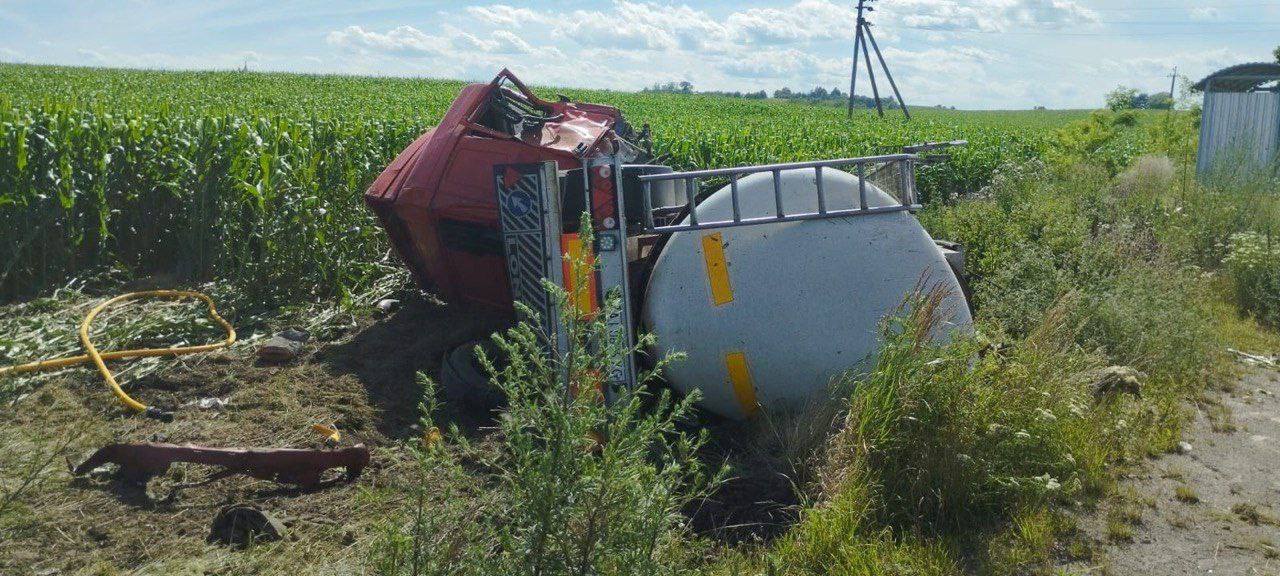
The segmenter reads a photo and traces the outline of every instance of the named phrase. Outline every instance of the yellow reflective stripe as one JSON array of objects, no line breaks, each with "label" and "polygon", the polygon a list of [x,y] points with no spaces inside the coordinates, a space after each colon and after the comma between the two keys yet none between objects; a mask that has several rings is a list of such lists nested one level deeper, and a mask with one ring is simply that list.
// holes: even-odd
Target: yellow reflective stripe
[{"label": "yellow reflective stripe", "polygon": [[584,258],[583,243],[579,234],[575,233],[568,233],[561,236],[561,250],[569,259],[562,264],[564,283],[569,302],[576,310],[581,317],[589,317],[596,311],[595,286],[594,270],[589,255]]},{"label": "yellow reflective stripe", "polygon": [[734,297],[730,283],[722,238],[722,234],[718,233],[705,234],[702,238],[702,244],[707,276],[709,282],[713,304],[717,306],[722,306],[733,301]]},{"label": "yellow reflective stripe", "polygon": [[753,416],[759,407],[750,373],[745,356],[742,352],[730,352],[725,355],[725,364],[735,396],[744,415],[748,417]]}]

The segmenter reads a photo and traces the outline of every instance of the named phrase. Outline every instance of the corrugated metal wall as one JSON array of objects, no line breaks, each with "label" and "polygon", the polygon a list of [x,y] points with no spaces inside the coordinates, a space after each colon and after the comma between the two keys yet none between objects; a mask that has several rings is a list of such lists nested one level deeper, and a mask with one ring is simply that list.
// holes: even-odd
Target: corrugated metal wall
[{"label": "corrugated metal wall", "polygon": [[1202,176],[1214,170],[1228,170],[1236,173],[1255,169],[1275,160],[1280,149],[1280,93],[1268,92],[1240,93],[1208,92],[1205,99],[1196,172]]}]

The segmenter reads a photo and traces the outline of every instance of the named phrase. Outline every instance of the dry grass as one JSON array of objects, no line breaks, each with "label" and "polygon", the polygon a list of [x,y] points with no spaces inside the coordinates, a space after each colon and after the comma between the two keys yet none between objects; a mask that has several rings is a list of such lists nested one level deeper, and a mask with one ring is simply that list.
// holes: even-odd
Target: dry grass
[{"label": "dry grass", "polygon": [[1237,431],[1237,427],[1233,420],[1231,409],[1218,399],[1208,395],[1202,395],[1198,403],[1201,409],[1209,421],[1211,430],[1217,433],[1232,433]]},{"label": "dry grass", "polygon": [[1257,505],[1250,503],[1242,502],[1233,505],[1231,510],[1239,519],[1255,526],[1264,524],[1274,526],[1280,525],[1275,517],[1268,513],[1264,510],[1260,510]]},{"label": "dry grass", "polygon": [[1108,539],[1114,542],[1130,542],[1134,539],[1135,531],[1131,525],[1123,522],[1109,520],[1106,525],[1106,535]]},{"label": "dry grass", "polygon": [[1129,168],[1117,175],[1115,183],[1118,191],[1121,195],[1126,196],[1149,190],[1162,191],[1170,189],[1172,183],[1176,175],[1176,170],[1174,164],[1167,156],[1159,155],[1146,155],[1135,159]]},{"label": "dry grass", "polygon": [[1196,491],[1189,485],[1184,484],[1176,487],[1175,490],[1175,499],[1186,504],[1196,504],[1200,502],[1200,498]]},{"label": "dry grass", "polygon": [[[434,371],[443,349],[485,330],[483,316],[408,304],[397,316],[358,331],[342,342],[319,349],[313,346],[299,363],[282,367],[256,365],[247,349],[186,358],[125,386],[155,404],[177,406],[202,397],[229,398],[226,411],[179,410],[174,422],[166,424],[125,414],[92,370],[72,370],[40,380],[39,387],[0,415],[0,498],[21,481],[22,466],[11,465],[30,460],[68,440],[67,457],[75,462],[109,441],[161,441],[221,446],[320,447],[318,437],[307,428],[314,423],[334,423],[342,431],[344,443],[365,442],[373,448],[373,464],[356,483],[337,482],[308,493],[245,477],[232,477],[199,485],[214,469],[192,465],[177,465],[142,489],[108,478],[72,478],[60,458],[6,511],[0,511],[0,574],[27,574],[56,568],[64,573],[121,573],[137,571],[160,573],[346,573],[362,571],[368,549],[385,519],[403,507],[402,498],[413,464],[398,439],[411,435],[417,412],[415,370]],[[204,542],[215,511],[229,503],[252,503],[280,517],[289,528],[289,539],[237,552]],[[398,347],[386,350],[383,341],[395,341]]]},{"label": "dry grass", "polygon": [[[369,537],[372,523],[393,504],[382,499],[378,491],[361,488],[390,482],[400,464],[398,452],[380,435],[366,427],[341,426],[351,440],[365,440],[376,446],[376,464],[358,484],[339,483],[308,494],[281,488],[270,482],[234,477],[199,486],[189,486],[207,478],[212,469],[181,464],[143,488],[111,479],[75,479],[61,466],[48,472],[43,483],[23,498],[17,513],[6,515],[0,547],[0,567],[20,573],[55,568],[65,571],[133,570],[141,567],[225,571],[287,571],[305,560],[308,565],[321,558],[330,566],[359,567],[360,553],[356,541]],[[225,412],[182,413],[171,426],[123,415],[97,383],[69,377],[49,384],[18,406],[16,417],[0,428],[0,444],[7,451],[38,449],[31,436],[34,430],[53,438],[73,438],[68,451],[74,461],[106,442],[160,439],[220,446],[317,446],[317,438],[306,429],[306,423],[336,420],[348,424],[372,412],[367,402],[348,398],[350,415],[316,405],[317,399],[338,394],[353,383],[348,379],[331,379],[306,369],[301,373],[261,374],[232,394],[233,408]],[[289,542],[259,546],[242,554],[204,544],[209,522],[219,508],[232,502],[251,502],[285,519],[294,538]]]},{"label": "dry grass", "polygon": [[1143,521],[1142,514],[1142,510],[1138,507],[1126,505],[1121,505],[1113,509],[1109,516],[1110,520],[1134,526],[1140,525]]},{"label": "dry grass", "polygon": [[1187,529],[1195,525],[1191,516],[1174,511],[1169,514],[1167,521],[1168,523],[1175,528],[1182,529]]},{"label": "dry grass", "polygon": [[1181,466],[1175,463],[1167,465],[1161,473],[1162,478],[1180,481],[1184,481],[1187,475],[1187,471]]}]

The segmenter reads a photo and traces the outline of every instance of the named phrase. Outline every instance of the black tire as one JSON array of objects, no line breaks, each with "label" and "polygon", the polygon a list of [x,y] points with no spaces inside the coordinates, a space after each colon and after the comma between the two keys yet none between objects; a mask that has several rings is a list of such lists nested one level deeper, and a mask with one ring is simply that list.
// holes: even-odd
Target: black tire
[{"label": "black tire", "polygon": [[486,339],[468,342],[456,347],[445,354],[442,362],[440,382],[446,396],[461,403],[471,409],[487,411],[503,405],[505,397],[501,390],[494,386],[475,355],[476,347],[483,347],[490,358],[496,358],[495,350],[490,342]]}]

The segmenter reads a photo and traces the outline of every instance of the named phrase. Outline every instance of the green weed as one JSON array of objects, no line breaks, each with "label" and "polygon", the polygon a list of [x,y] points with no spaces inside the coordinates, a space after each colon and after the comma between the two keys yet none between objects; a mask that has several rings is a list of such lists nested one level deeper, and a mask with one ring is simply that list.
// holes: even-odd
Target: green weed
[{"label": "green weed", "polygon": [[[406,523],[389,525],[370,558],[382,574],[675,574],[694,559],[687,522],[681,511],[716,487],[722,475],[695,458],[707,435],[682,433],[679,425],[690,417],[697,394],[675,401],[668,390],[652,393],[649,373],[637,389],[603,390],[600,376],[633,350],[609,335],[603,318],[622,305],[616,293],[610,293],[599,320],[580,319],[561,288],[547,285],[560,307],[569,348],[563,356],[545,353],[548,336],[536,328],[537,318],[526,308],[529,319],[493,339],[507,361],[500,367],[479,348],[480,359],[508,400],[497,419],[499,440],[477,454],[485,490],[475,496],[476,477],[464,471],[465,446],[450,446],[459,433],[440,433],[431,417],[435,410],[434,388],[426,378],[422,444],[418,449],[419,473],[433,481],[418,483]],[[646,336],[638,349],[652,344]]]}]

